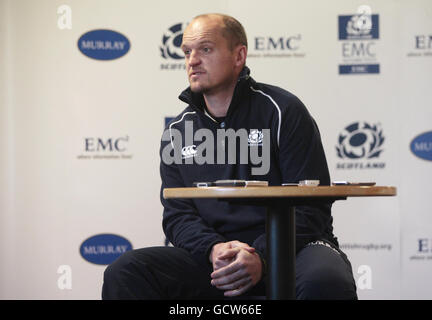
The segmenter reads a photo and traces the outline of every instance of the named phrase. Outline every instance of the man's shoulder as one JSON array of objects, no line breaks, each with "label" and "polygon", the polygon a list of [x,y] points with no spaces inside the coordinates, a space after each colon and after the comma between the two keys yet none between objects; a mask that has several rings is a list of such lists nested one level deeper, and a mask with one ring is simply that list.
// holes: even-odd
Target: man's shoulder
[{"label": "man's shoulder", "polygon": [[282,110],[290,109],[292,108],[299,109],[304,109],[305,107],[301,100],[297,96],[291,92],[283,88],[278,86],[265,83],[261,83],[255,82],[251,87],[252,91],[264,97],[270,101],[268,102],[273,104]]},{"label": "man's shoulder", "polygon": [[166,124],[165,130],[166,129],[170,128],[173,126],[183,121],[189,119],[187,118],[196,114],[196,112],[192,107],[188,106],[183,110],[183,111],[176,116],[169,120]]}]

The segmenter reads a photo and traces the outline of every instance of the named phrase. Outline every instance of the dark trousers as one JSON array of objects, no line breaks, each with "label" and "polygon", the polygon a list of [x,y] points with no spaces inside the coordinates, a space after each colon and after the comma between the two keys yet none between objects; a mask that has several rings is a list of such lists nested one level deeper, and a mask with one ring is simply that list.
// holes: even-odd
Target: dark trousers
[{"label": "dark trousers", "polygon": [[[150,247],[126,252],[105,269],[102,293],[102,299],[224,299],[223,292],[210,284],[212,268],[210,263],[203,262],[193,256],[185,250],[171,247]],[[296,293],[297,299],[357,299],[356,288],[350,263],[343,252],[322,243],[315,243],[307,246],[297,253],[296,262]],[[246,300],[252,296],[265,296],[265,279],[262,279],[257,285],[242,296]]]}]

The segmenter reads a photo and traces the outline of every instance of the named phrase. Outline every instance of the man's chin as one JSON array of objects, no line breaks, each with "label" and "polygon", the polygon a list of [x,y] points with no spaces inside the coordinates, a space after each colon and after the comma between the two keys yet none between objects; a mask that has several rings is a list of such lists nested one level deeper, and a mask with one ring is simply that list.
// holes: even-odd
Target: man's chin
[{"label": "man's chin", "polygon": [[193,93],[197,93],[202,94],[206,92],[208,90],[204,87],[199,85],[195,85],[191,84],[190,87],[190,88]]}]

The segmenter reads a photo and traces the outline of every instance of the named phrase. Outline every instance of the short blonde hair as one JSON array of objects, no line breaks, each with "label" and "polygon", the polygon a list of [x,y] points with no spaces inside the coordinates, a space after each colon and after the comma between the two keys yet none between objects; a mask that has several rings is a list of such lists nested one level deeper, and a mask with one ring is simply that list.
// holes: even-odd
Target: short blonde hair
[{"label": "short blonde hair", "polygon": [[201,18],[209,18],[213,16],[216,16],[221,18],[223,22],[222,31],[222,36],[228,40],[228,43],[231,50],[235,48],[237,45],[241,45],[248,46],[246,33],[242,25],[239,21],[232,17],[228,15],[217,13],[211,14],[203,14],[196,16],[193,20]]}]

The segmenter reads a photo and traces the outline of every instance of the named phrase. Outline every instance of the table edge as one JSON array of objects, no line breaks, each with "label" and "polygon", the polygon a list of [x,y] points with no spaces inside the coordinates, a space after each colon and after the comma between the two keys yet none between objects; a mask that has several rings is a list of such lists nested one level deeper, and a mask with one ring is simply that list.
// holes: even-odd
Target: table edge
[{"label": "table edge", "polygon": [[198,188],[194,187],[178,188],[164,188],[163,193],[164,199],[187,198],[275,198],[306,198],[335,197],[366,197],[393,196],[397,196],[397,188],[393,186],[319,186],[315,187],[305,186],[300,187],[296,186],[271,186],[267,187],[212,187]]}]

